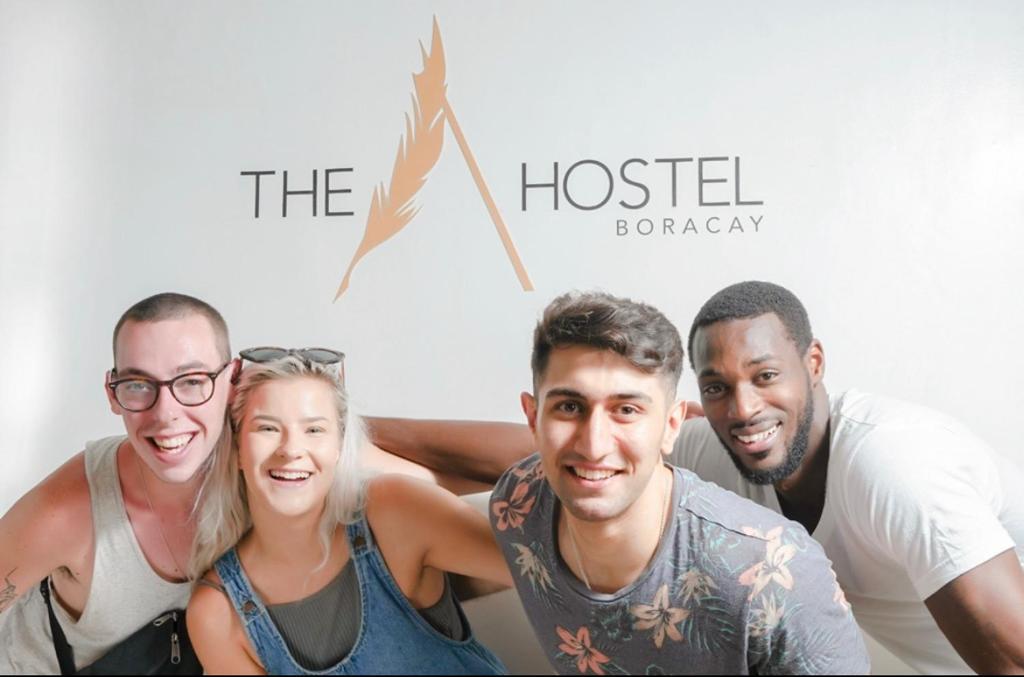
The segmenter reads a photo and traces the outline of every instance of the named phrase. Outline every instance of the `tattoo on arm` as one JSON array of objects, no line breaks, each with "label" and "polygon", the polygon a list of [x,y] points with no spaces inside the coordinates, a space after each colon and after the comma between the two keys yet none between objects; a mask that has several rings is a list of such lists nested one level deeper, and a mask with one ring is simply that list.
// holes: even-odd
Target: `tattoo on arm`
[{"label": "tattoo on arm", "polygon": [[17,569],[15,568],[6,574],[4,578],[5,585],[1,591],[0,589],[0,613],[6,610],[10,604],[16,597],[16,587],[10,582],[9,577]]}]

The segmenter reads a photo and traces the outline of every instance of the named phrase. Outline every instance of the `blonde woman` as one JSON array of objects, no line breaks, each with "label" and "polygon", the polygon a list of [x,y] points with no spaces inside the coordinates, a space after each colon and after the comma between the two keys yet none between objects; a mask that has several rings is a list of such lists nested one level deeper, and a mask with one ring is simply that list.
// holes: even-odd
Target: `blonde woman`
[{"label": "blonde woman", "polygon": [[207,674],[502,673],[505,667],[473,637],[444,573],[450,571],[511,585],[511,578],[484,516],[449,493],[430,484],[398,475],[379,476],[364,482],[360,476],[358,456],[364,437],[359,418],[351,413],[343,382],[340,352],[322,349],[252,349],[241,354],[252,363],[243,370],[231,409],[235,453],[220,456],[206,483],[190,570],[202,576],[189,604],[187,616],[190,637]]}]

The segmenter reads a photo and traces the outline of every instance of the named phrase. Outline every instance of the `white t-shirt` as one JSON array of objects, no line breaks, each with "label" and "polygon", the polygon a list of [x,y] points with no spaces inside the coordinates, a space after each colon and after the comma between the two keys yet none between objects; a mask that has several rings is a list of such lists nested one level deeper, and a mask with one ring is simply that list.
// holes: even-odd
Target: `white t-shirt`
[{"label": "white t-shirt", "polygon": [[[825,506],[812,536],[821,543],[861,627],[909,666],[926,673],[972,673],[942,634],[923,602],[949,581],[1015,546],[1024,564],[1024,474],[1015,463],[999,455],[955,420],[921,406],[854,391],[830,396],[831,439]],[[708,480],[781,513],[774,487],[750,484],[740,475],[705,418],[686,421],[670,460]]]}]

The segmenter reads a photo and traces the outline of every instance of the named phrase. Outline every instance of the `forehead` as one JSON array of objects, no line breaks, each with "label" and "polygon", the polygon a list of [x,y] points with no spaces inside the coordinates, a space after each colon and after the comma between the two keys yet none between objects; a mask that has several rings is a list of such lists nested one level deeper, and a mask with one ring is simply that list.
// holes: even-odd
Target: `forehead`
[{"label": "forehead", "polygon": [[331,386],[320,379],[305,377],[293,377],[273,380],[259,385],[251,393],[247,402],[245,415],[250,417],[265,415],[283,419],[318,416],[330,418],[335,417],[335,402]]},{"label": "forehead", "polygon": [[796,346],[785,327],[776,314],[769,313],[754,317],[718,322],[698,329],[694,335],[693,354],[695,370],[699,376],[704,368],[718,364],[742,364],[767,356],[778,358],[799,357]]},{"label": "forehead", "polygon": [[625,393],[636,393],[664,397],[664,383],[660,374],[644,372],[620,355],[612,351],[585,346],[556,347],[550,354],[548,364],[538,388],[538,395],[543,398],[547,392],[557,388],[570,389],[578,392],[591,399],[598,399]]},{"label": "forehead", "polygon": [[211,324],[203,315],[190,314],[180,318],[168,319],[153,322],[147,321],[128,321],[120,328],[115,345],[115,365],[119,371],[140,370],[156,376],[171,375],[185,365],[191,365],[204,370],[212,370],[220,366],[220,360],[216,334]]}]

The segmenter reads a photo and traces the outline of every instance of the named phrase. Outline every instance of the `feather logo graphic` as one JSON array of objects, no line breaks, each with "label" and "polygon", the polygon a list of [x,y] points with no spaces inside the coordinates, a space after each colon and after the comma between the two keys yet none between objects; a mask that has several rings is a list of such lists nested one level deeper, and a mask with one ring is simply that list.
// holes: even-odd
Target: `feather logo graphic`
[{"label": "feather logo graphic", "polygon": [[420,209],[413,201],[426,182],[430,172],[439,160],[444,143],[445,124],[450,128],[493,222],[523,290],[532,291],[533,287],[499,211],[454,114],[447,96],[446,63],[439,27],[435,16],[433,26],[430,54],[420,44],[424,70],[413,76],[412,113],[406,115],[406,130],[400,140],[388,188],[382,182],[373,192],[364,235],[346,271],[335,297],[335,302],[348,289],[352,273],[356,265],[366,254],[392,237],[412,221]]}]

